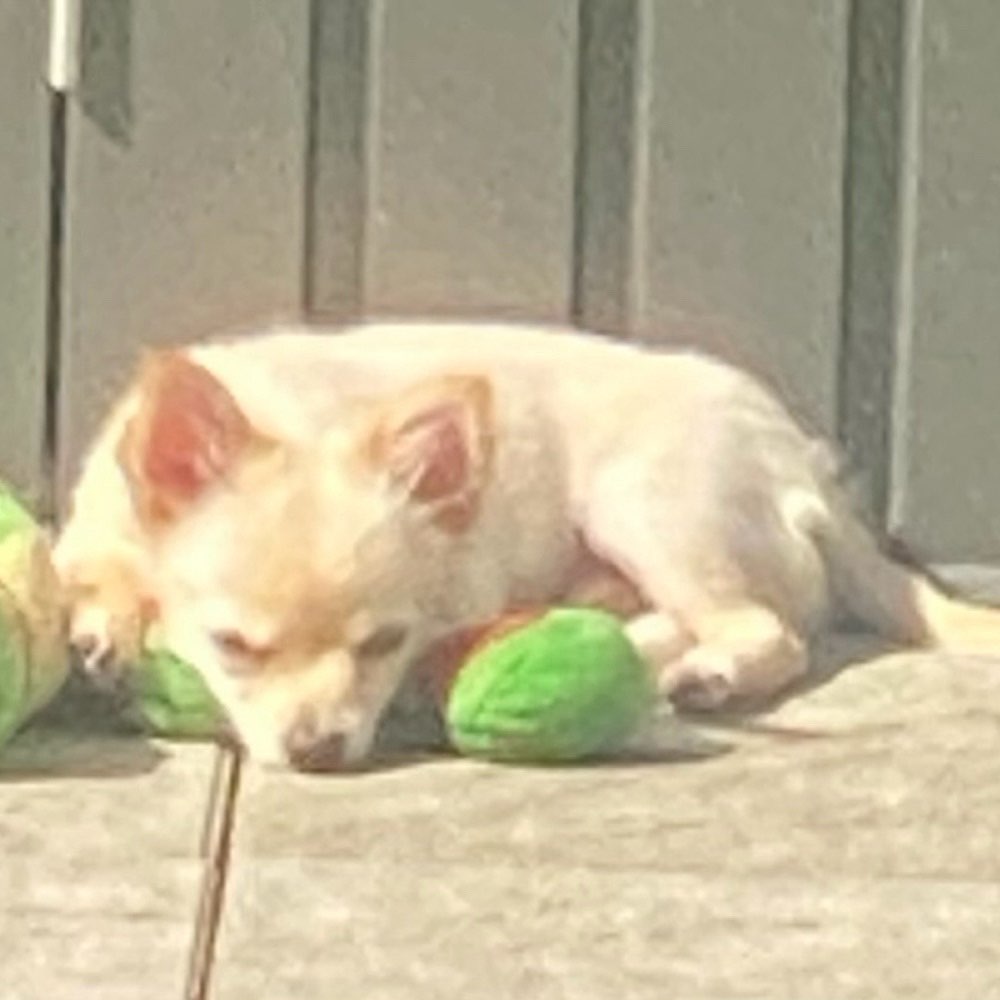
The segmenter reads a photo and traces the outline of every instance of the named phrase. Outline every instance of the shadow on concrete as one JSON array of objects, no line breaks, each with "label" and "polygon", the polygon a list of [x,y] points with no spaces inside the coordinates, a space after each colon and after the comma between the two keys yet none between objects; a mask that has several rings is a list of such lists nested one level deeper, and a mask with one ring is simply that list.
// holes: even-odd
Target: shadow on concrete
[{"label": "shadow on concrete", "polygon": [[820,730],[769,722],[765,717],[789,701],[798,698],[831,682],[844,671],[859,666],[878,657],[900,651],[899,647],[874,634],[863,632],[838,632],[823,636],[814,642],[810,652],[810,667],[806,676],[777,695],[766,700],[737,707],[731,710],[711,712],[685,712],[681,717],[701,729],[710,731],[770,734],[793,740],[820,740],[834,738],[835,734]]},{"label": "shadow on concrete", "polygon": [[167,754],[121,716],[119,705],[111,698],[96,691],[72,673],[65,686],[56,699],[33,719],[31,723],[0,751],[0,784],[55,779],[121,778],[149,773],[167,758]]},{"label": "shadow on concrete", "polygon": [[115,779],[142,775],[151,772],[165,760],[167,755],[163,750],[139,735],[113,734],[85,735],[40,724],[28,728],[4,748],[0,761],[0,785],[13,783],[49,780],[70,780]]}]

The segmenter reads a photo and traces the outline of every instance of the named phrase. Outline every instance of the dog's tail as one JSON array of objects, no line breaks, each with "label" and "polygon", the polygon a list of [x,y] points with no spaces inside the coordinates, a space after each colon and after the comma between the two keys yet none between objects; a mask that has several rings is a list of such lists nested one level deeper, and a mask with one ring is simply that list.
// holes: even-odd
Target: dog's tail
[{"label": "dog's tail", "polygon": [[982,606],[950,596],[924,574],[896,560],[883,552],[867,529],[851,514],[842,513],[826,521],[818,534],[828,564],[834,596],[846,610],[889,640],[903,644],[938,648],[951,652],[1000,656],[1000,609]]}]

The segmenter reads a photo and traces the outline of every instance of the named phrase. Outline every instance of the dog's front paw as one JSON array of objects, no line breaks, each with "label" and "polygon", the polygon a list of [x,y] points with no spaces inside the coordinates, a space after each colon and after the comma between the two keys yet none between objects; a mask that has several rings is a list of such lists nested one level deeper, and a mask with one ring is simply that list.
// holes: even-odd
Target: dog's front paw
[{"label": "dog's front paw", "polygon": [[134,662],[141,650],[147,626],[157,614],[155,604],[148,596],[133,562],[112,553],[86,551],[82,554],[63,541],[55,549],[56,563],[68,620],[68,635],[76,664],[83,674],[100,688],[117,689],[125,674],[127,665]]},{"label": "dog's front paw", "polygon": [[77,661],[87,676],[98,677],[114,669],[116,659],[113,647],[110,641],[106,636],[92,632],[83,632],[78,634],[72,639],[70,644]]},{"label": "dog's front paw", "polygon": [[134,664],[141,653],[144,638],[152,613],[147,603],[140,599],[111,599],[126,596],[89,589],[79,589],[70,598],[68,630],[70,644],[76,665],[83,675],[99,689],[114,692],[120,691],[126,681],[129,667]]},{"label": "dog's front paw", "polygon": [[122,686],[127,652],[121,649],[120,639],[122,630],[116,623],[111,612],[97,604],[81,604],[71,612],[69,632],[69,640],[76,664],[89,681],[102,690],[113,691]]}]

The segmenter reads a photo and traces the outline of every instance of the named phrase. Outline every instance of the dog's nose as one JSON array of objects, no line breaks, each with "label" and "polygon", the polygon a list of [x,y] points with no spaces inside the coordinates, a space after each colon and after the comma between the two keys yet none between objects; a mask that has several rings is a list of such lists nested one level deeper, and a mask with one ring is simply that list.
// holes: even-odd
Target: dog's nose
[{"label": "dog's nose", "polygon": [[285,741],[286,752],[290,765],[297,770],[307,772],[327,772],[343,769],[345,741],[342,733],[318,734],[313,720],[307,717],[293,727]]}]

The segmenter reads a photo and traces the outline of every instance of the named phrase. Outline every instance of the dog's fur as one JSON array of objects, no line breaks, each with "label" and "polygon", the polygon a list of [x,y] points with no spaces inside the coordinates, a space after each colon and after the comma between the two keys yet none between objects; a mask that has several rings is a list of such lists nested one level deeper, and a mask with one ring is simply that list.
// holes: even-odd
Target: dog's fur
[{"label": "dog's fur", "polygon": [[659,353],[565,330],[470,324],[376,324],[335,333],[287,328],[154,355],[146,362],[87,457],[55,556],[72,603],[72,634],[96,662],[110,650],[132,656],[148,623],[158,619],[167,643],[201,669],[254,756],[279,763],[354,762],[365,756],[381,713],[411,663],[439,637],[515,606],[593,600],[631,606],[630,632],[659,673],[665,693],[703,708],[776,692],[805,671],[807,637],[843,607],[894,640],[978,652],[1000,652],[1000,613],[947,599],[924,579],[884,557],[847,507],[825,449],[802,432],[768,391],[744,373],[693,353]]}]

